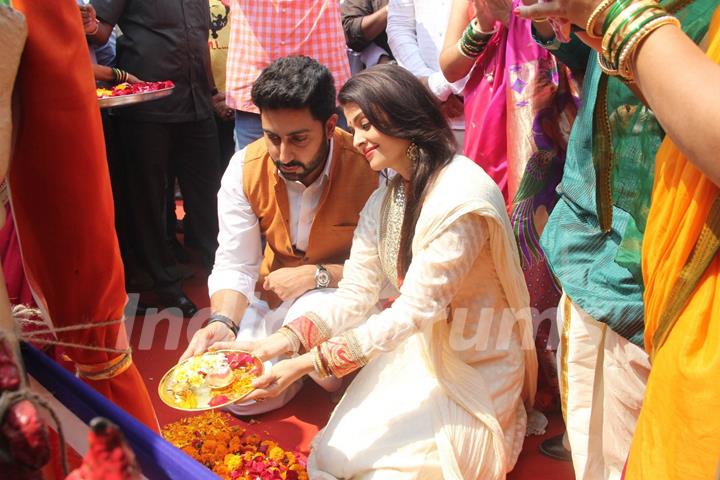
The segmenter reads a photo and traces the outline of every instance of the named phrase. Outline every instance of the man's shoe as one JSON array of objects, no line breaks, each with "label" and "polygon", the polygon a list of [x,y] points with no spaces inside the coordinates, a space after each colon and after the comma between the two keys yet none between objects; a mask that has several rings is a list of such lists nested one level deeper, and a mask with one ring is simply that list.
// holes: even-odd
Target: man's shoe
[{"label": "man's shoe", "polygon": [[194,316],[198,310],[196,306],[186,295],[182,293],[176,294],[158,294],[161,305],[165,308],[178,308],[186,319]]},{"label": "man's shoe", "polygon": [[539,449],[541,453],[551,458],[561,461],[572,461],[571,452],[563,446],[563,434],[561,434],[547,439],[540,444]]}]

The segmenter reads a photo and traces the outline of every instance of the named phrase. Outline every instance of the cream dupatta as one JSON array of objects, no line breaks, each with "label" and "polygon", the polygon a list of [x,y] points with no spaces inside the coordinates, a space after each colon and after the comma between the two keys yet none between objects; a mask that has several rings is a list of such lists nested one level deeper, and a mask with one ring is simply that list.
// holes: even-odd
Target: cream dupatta
[{"label": "cream dupatta", "polygon": [[[414,252],[421,250],[451,224],[464,215],[473,213],[484,217],[487,221],[493,261],[509,305],[514,312],[519,326],[524,355],[525,372],[522,395],[527,411],[532,407],[536,391],[537,365],[529,306],[529,296],[522,272],[516,244],[503,199],[494,183],[486,173],[465,157],[458,157],[440,175],[424,204],[417,224],[413,245]],[[436,438],[445,478],[469,479],[474,478],[503,478],[508,464],[513,467],[519,452],[506,452],[504,446],[504,433],[494,413],[495,409],[487,395],[477,394],[486,390],[481,372],[465,363],[449,345],[449,323],[436,321],[431,332],[423,335],[423,357],[428,367],[435,375],[447,394],[448,403],[435,410]],[[453,423],[457,415],[456,409],[463,409],[492,433],[493,467],[490,471],[480,461],[486,448],[466,433],[468,426]],[[468,462],[467,459],[476,459],[477,463]]]},{"label": "cream dupatta", "polygon": [[[528,303],[528,297],[513,235],[500,192],[484,171],[467,158],[457,156],[438,176],[423,205],[413,243],[414,259],[462,217],[473,213],[485,219],[489,244],[483,265],[497,271],[498,288],[514,318],[512,328],[519,338],[512,348],[525,348],[524,352],[510,352],[506,362],[489,359],[487,372],[482,359],[469,365],[451,345],[451,327],[447,320],[450,305],[445,305],[413,331],[405,329],[382,331],[377,335],[354,328],[360,349],[369,353],[370,363],[358,374],[333,414],[327,426],[315,439],[309,465],[311,478],[364,478],[376,468],[408,472],[423,471],[417,477],[427,476],[421,455],[428,455],[448,479],[500,479],[514,466],[525,432],[525,415],[518,396],[529,406],[534,398],[537,368]],[[387,322],[397,321],[391,312],[386,311],[374,317],[361,319],[359,314],[376,301],[388,260],[380,257],[394,249],[384,248],[378,234],[381,230],[383,202],[392,197],[383,188],[372,196],[363,214],[367,218],[358,226],[350,260],[346,263],[344,277],[335,299],[311,314],[331,336],[347,332],[354,326],[384,328]],[[507,375],[515,396],[508,399],[487,386],[484,375]],[[396,422],[398,412],[407,413],[411,419],[432,419],[432,431],[418,434],[414,426]],[[382,440],[366,445],[372,453],[357,446],[358,438],[364,435]],[[408,443],[415,443],[416,447],[407,447],[407,458],[403,438],[406,433]],[[482,286],[469,285],[471,291],[483,292]],[[397,381],[405,384],[406,391],[398,392]],[[495,397],[501,397],[499,412],[494,404]],[[395,434],[383,444],[389,429]],[[506,432],[498,419],[498,414],[504,418]],[[379,345],[368,346],[369,339],[375,340]],[[405,412],[396,407],[404,402]]]}]

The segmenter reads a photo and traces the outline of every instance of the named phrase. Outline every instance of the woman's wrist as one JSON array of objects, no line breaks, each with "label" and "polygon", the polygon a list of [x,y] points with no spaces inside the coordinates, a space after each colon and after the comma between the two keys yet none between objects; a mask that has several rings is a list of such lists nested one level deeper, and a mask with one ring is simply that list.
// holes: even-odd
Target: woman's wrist
[{"label": "woman's wrist", "polygon": [[309,352],[304,354],[289,360],[289,361],[294,362],[297,370],[304,375],[312,374],[315,370],[314,363],[312,358],[312,354]]},{"label": "woman's wrist", "polygon": [[283,326],[271,336],[276,341],[272,342],[278,346],[277,351],[272,353],[277,355],[284,354],[293,355],[299,353],[302,346],[299,338],[295,332],[287,326]]}]

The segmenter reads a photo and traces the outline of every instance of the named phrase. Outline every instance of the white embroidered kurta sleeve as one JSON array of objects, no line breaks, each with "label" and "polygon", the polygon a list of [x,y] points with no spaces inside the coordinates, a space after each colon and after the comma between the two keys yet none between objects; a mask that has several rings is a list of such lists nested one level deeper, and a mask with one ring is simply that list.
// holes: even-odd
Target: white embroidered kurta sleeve
[{"label": "white embroidered kurta sleeve", "polygon": [[388,281],[382,269],[378,252],[378,222],[380,205],[386,192],[386,188],[380,188],[372,194],[362,211],[354,235],[349,259],[344,263],[343,276],[335,293],[312,312],[308,312],[303,316],[286,325],[297,334],[303,346],[308,350],[325,340],[365,320],[369,310],[377,304],[380,294]]},{"label": "white embroidered kurta sleeve", "polygon": [[[364,365],[378,353],[393,350],[404,340],[434,321],[445,321],[448,306],[488,240],[488,232],[485,219],[475,214],[468,214],[457,220],[414,256],[400,290],[400,294],[391,307],[359,324],[355,324],[356,318],[345,315],[342,302],[335,302],[316,316],[308,318],[319,330],[314,342],[320,349],[321,355],[329,371],[336,376],[341,377]],[[338,289],[347,301],[362,289],[348,281]],[[362,282],[362,278],[351,279]],[[356,260],[351,256],[350,262]]]}]

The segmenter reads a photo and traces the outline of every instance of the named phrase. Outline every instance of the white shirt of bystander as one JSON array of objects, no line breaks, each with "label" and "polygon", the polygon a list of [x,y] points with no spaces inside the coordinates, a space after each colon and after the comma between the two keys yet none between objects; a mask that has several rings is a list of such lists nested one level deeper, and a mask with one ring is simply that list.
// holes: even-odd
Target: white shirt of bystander
[{"label": "white shirt of bystander", "polygon": [[[448,26],[452,0],[390,0],[388,22],[386,30],[390,47],[398,63],[418,77],[428,77],[428,87],[439,100],[444,101],[452,94],[462,95],[467,78],[451,83],[446,80],[441,71],[439,64],[439,56],[444,44],[444,37]],[[456,130],[464,130],[464,116],[451,119],[451,127]]]}]

